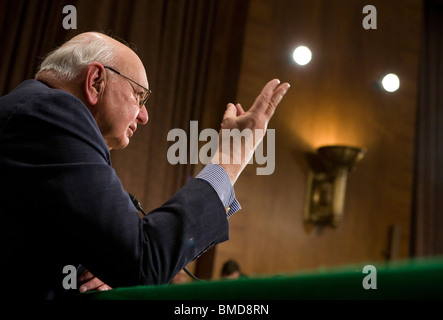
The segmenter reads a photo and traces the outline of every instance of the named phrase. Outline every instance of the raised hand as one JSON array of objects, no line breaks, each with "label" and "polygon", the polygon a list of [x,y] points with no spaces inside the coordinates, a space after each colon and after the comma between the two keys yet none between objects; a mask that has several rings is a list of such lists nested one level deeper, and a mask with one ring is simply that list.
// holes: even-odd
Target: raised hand
[{"label": "raised hand", "polygon": [[[265,135],[269,120],[271,119],[278,105],[291,85],[287,83],[280,84],[280,80],[274,79],[266,84],[249,110],[245,112],[240,104],[235,104],[229,103],[223,117],[219,138],[219,147],[211,162],[216,163],[223,167],[230,177],[232,184],[234,184],[238,177],[252,157],[257,146],[262,140]],[[241,139],[232,139],[236,134],[241,136]]]}]

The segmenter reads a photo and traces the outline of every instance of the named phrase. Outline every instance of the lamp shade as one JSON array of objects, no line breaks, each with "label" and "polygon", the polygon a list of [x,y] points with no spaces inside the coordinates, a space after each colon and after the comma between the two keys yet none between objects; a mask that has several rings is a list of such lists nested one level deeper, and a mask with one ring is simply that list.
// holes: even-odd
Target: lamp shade
[{"label": "lamp shade", "polygon": [[321,159],[326,162],[330,165],[334,167],[346,167],[350,169],[356,165],[364,156],[366,152],[366,149],[356,147],[340,145],[335,145],[331,146],[324,146],[317,149],[317,152]]}]

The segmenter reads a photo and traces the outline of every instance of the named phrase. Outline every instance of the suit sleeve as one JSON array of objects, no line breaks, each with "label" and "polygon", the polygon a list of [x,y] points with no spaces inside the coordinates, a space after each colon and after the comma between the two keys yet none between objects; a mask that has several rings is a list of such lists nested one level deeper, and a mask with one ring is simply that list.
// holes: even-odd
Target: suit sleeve
[{"label": "suit sleeve", "polygon": [[[189,182],[163,205],[149,213],[146,217],[140,218],[128,195],[110,164],[110,155],[92,116],[84,105],[71,95],[58,93],[37,101],[26,101],[33,104],[31,109],[22,104],[12,113],[3,129],[4,154],[8,154],[2,165],[8,173],[5,177],[10,194],[27,194],[28,202],[22,203],[13,197],[7,200],[10,207],[19,212],[39,212],[39,218],[26,222],[29,232],[36,235],[35,241],[41,241],[42,255],[54,260],[58,259],[61,265],[80,263],[103,281],[113,287],[167,283],[176,273],[208,248],[228,239],[228,224],[224,207],[217,194],[208,182],[196,178]],[[56,244],[63,244],[63,250],[57,250]]]}]

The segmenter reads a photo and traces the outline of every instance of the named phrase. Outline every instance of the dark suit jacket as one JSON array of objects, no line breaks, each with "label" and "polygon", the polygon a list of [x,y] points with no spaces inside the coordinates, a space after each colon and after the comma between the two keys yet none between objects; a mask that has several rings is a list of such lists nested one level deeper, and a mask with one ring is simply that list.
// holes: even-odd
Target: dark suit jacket
[{"label": "dark suit jacket", "polygon": [[15,289],[26,290],[25,295],[45,298],[55,289],[62,289],[63,269],[67,265],[82,265],[112,287],[167,283],[176,273],[209,247],[228,239],[228,224],[224,207],[213,188],[204,180],[194,178],[162,206],[141,219],[111,165],[110,154],[95,121],[87,108],[79,99],[64,91],[52,89],[35,80],[27,80],[9,94],[0,98],[0,268],[1,288],[13,293]]}]

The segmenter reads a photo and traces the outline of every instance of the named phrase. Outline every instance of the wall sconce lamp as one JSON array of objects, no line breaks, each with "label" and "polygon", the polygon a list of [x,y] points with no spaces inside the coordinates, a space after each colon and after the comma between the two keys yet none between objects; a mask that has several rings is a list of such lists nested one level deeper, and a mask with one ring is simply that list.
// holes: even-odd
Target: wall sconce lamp
[{"label": "wall sconce lamp", "polygon": [[310,223],[337,227],[342,218],[344,206],[347,178],[348,174],[360,160],[364,157],[366,150],[362,148],[338,145],[324,146],[317,149],[317,165],[312,164],[314,168],[309,172],[304,213],[304,219],[305,223]]}]

